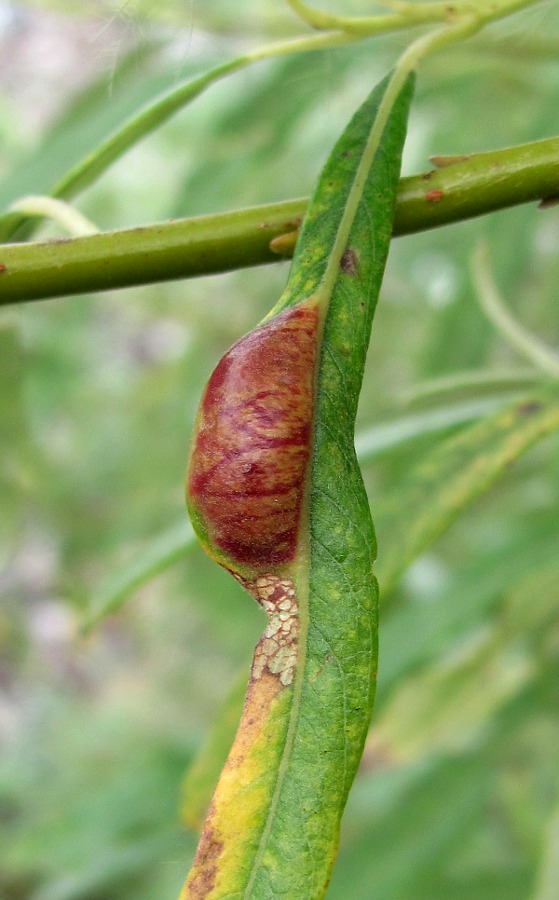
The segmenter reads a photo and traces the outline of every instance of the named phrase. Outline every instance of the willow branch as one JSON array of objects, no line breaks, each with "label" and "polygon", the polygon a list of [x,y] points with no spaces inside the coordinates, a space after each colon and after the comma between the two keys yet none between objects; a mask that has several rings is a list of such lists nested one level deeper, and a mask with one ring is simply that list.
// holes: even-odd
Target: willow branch
[{"label": "willow branch", "polygon": [[[294,231],[305,212],[307,201],[302,198],[246,209],[63,240],[0,245],[0,305],[217,273],[277,261],[280,257],[269,245],[274,238]],[[537,142],[471,156],[435,158],[436,168],[424,174],[401,179],[394,228],[394,235],[404,235],[464,220],[523,203],[559,197],[559,136]],[[283,241],[285,256],[294,242]]]}]

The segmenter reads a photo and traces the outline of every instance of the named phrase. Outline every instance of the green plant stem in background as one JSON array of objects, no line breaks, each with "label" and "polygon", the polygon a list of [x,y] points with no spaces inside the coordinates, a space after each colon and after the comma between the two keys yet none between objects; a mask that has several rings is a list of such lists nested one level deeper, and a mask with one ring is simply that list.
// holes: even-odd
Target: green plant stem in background
[{"label": "green plant stem in background", "polygon": [[[218,65],[199,76],[177,86],[148,104],[77,163],[48,191],[51,197],[69,201],[93,183],[117,160],[146,136],[154,131],[213,84],[225,77],[261,61],[291,55],[337,48],[383,33],[430,22],[445,22],[450,26],[420,38],[401,58],[399,68],[405,67],[407,54],[411,52],[408,62],[410,70],[426,53],[479,31],[484,24],[541,1],[537,0],[496,0],[488,7],[484,0],[458,0],[451,7],[445,2],[412,4],[395,0],[387,4],[396,10],[396,14],[367,17],[343,17],[331,16],[308,8],[298,0],[293,0],[290,5],[308,22],[321,29],[326,29],[323,33],[280,41],[261,47]],[[26,214],[12,209],[0,217],[0,241],[29,238],[36,224]]]},{"label": "green plant stem in background", "polygon": [[20,213],[26,216],[50,219],[74,237],[84,236],[99,233],[99,229],[76,209],[68,203],[50,196],[27,195],[11,205],[10,210],[15,213]]},{"label": "green plant stem in background", "polygon": [[549,346],[526,330],[511,314],[503,302],[493,280],[489,265],[488,248],[486,242],[480,242],[477,247],[472,260],[472,274],[477,291],[481,307],[501,334],[524,356],[545,374],[554,378],[559,378],[559,355]]},{"label": "green plant stem in background", "polygon": [[[266,45],[218,65],[199,76],[177,86],[148,104],[77,163],[48,191],[52,197],[69,201],[93,183],[118,159],[145,137],[159,127],[216,82],[255,63],[288,55],[333,49],[386,32],[436,21],[455,24],[438,32],[441,39],[431,33],[417,43],[421,46],[423,39],[429,45],[435,37],[435,45],[443,45],[469,33],[477,31],[487,22],[533,4],[540,0],[495,0],[488,9],[484,0],[458,0],[450,8],[446,2],[412,4],[399,2],[390,4],[396,8],[396,14],[383,15],[361,18],[333,17],[305,8],[304,4],[295,0],[291,4],[304,20],[327,30],[317,35],[307,35]],[[34,227],[33,221],[23,213],[11,210],[0,217],[0,241],[9,241],[16,235],[22,239],[28,238]],[[424,53],[421,49],[416,61]]]},{"label": "green plant stem in background", "polygon": [[334,15],[308,6],[301,0],[287,0],[288,5],[305,21],[314,28],[323,30],[338,29],[357,35],[369,35],[372,28],[379,30],[394,30],[415,25],[446,21],[450,23],[462,17],[469,17],[476,20],[479,27],[488,22],[505,16],[533,4],[539,0],[493,0],[492,4],[484,0],[460,0],[450,4],[445,0],[430,0],[416,3],[405,0],[386,0],[381,4],[393,11],[389,15],[379,16],[350,16]]},{"label": "green plant stem in background", "polygon": [[[371,23],[376,26],[377,31],[398,29],[408,27],[415,24],[425,24],[439,22],[448,16],[448,5],[439,2],[417,5],[406,4],[407,8],[405,12],[396,10],[392,13],[371,17],[350,17],[332,14],[309,7],[300,0],[285,0],[298,16],[314,28],[322,30],[338,29],[345,30],[351,33],[370,33]],[[385,6],[390,7],[387,2]]]},{"label": "green plant stem in background", "polygon": [[[272,239],[287,232],[293,232],[306,210],[307,200],[302,198],[263,206],[67,240],[25,244],[8,244],[0,247],[0,305],[215,273],[277,261],[278,255],[269,247]],[[559,137],[467,157],[417,176],[402,179],[399,188],[394,229],[394,235],[407,234],[463,220],[514,205],[559,196]]]}]

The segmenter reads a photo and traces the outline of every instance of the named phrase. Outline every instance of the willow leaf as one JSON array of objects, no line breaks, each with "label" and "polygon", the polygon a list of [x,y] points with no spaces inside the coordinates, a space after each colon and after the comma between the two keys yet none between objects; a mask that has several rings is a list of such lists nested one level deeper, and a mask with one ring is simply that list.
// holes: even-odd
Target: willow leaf
[{"label": "willow leaf", "polygon": [[382,81],[356,113],[327,162],[303,225],[286,291],[264,321],[229,350],[212,373],[199,410],[188,474],[188,501],[193,526],[206,550],[241,582],[266,610],[270,621],[255,651],[242,720],[213,798],[193,866],[180,897],[320,898],[326,891],[337,849],[341,816],[361,755],[373,704],[377,654],[377,584],[372,572],[376,539],[354,446],[354,424],[373,314],[389,246],[412,81],[412,77]]},{"label": "willow leaf", "polygon": [[379,564],[379,578],[384,592],[391,589],[407,566],[422,552],[470,505],[482,494],[525,452],[537,442],[559,429],[559,388],[555,382],[524,397],[441,443],[416,466],[395,494],[377,510],[377,527],[380,535],[387,534]]},{"label": "willow leaf", "polygon": [[25,403],[25,353],[16,324],[7,320],[0,323],[0,419],[2,426],[0,433],[0,495],[2,499],[0,510],[0,572],[9,560],[18,539],[23,520],[21,498],[22,484],[29,480],[31,473],[28,432],[26,426]]},{"label": "willow leaf", "polygon": [[161,573],[184,557],[188,550],[196,546],[195,537],[189,523],[182,522],[164,532],[147,546],[143,546],[140,552],[133,556],[131,560],[104,581],[97,589],[89,600],[87,610],[80,625],[81,634],[86,634],[107,616],[117,611],[135,590]]},{"label": "willow leaf", "polygon": [[[48,193],[55,198],[70,200],[94,183],[111,165],[147,135],[154,131],[185,106],[196,98],[208,87],[222,78],[246,66],[250,60],[245,56],[239,56],[225,63],[219,64],[201,75],[181,83],[157,97],[131,116],[124,124],[107,137],[81,159],[55,184],[51,187]],[[33,225],[25,214],[9,211],[0,217],[0,241],[9,241],[19,230],[28,226],[28,231],[32,231]]]}]

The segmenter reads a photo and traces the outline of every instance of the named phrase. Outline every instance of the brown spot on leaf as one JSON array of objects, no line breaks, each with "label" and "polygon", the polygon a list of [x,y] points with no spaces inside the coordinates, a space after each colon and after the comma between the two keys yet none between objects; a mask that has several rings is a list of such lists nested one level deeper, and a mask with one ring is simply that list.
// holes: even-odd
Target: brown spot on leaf
[{"label": "brown spot on leaf", "polygon": [[443,199],[444,195],[444,191],[440,189],[435,189],[428,192],[425,196],[425,200],[430,203],[435,203],[439,202]]},{"label": "brown spot on leaf", "polygon": [[207,823],[200,840],[192,868],[193,875],[188,884],[188,896],[194,900],[202,900],[211,893],[215,885],[219,859],[223,850],[223,842],[217,839],[213,829],[209,824],[214,810],[210,807]]},{"label": "brown spot on leaf", "polygon": [[2,263],[0,263],[0,273],[2,273],[6,271],[6,265]]},{"label": "brown spot on leaf", "polygon": [[350,276],[357,276],[359,272],[359,257],[357,252],[352,249],[347,249],[342,256],[340,266],[343,273]]},{"label": "brown spot on leaf", "polygon": [[231,749],[217,785],[203,829],[194,862],[180,896],[179,900],[200,900],[209,896],[222,896],[221,889],[225,885],[232,866],[236,866],[236,856],[239,836],[253,827],[254,816],[263,812],[265,800],[258,791],[245,790],[261,772],[262,754],[267,748],[262,739],[278,698],[285,691],[278,678],[265,671],[259,680],[250,679],[240,724]]},{"label": "brown spot on leaf", "polygon": [[541,407],[540,403],[536,401],[531,401],[520,405],[516,408],[519,415],[524,416],[529,416],[534,414],[540,411]]},{"label": "brown spot on leaf", "polygon": [[430,157],[430,162],[438,168],[446,168],[469,159],[470,155],[460,154],[462,155],[438,155]]}]

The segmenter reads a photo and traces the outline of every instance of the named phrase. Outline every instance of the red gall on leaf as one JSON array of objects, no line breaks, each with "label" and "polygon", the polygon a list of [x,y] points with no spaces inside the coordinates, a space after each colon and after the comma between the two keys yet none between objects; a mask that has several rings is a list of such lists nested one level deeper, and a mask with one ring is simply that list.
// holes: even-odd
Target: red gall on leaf
[{"label": "red gall on leaf", "polygon": [[244,581],[275,571],[295,558],[303,505],[305,484],[311,448],[319,327],[319,311],[317,301],[311,298],[285,310],[240,339],[222,358],[211,375],[201,403],[196,424],[187,479],[187,498],[195,529],[208,553]]}]

